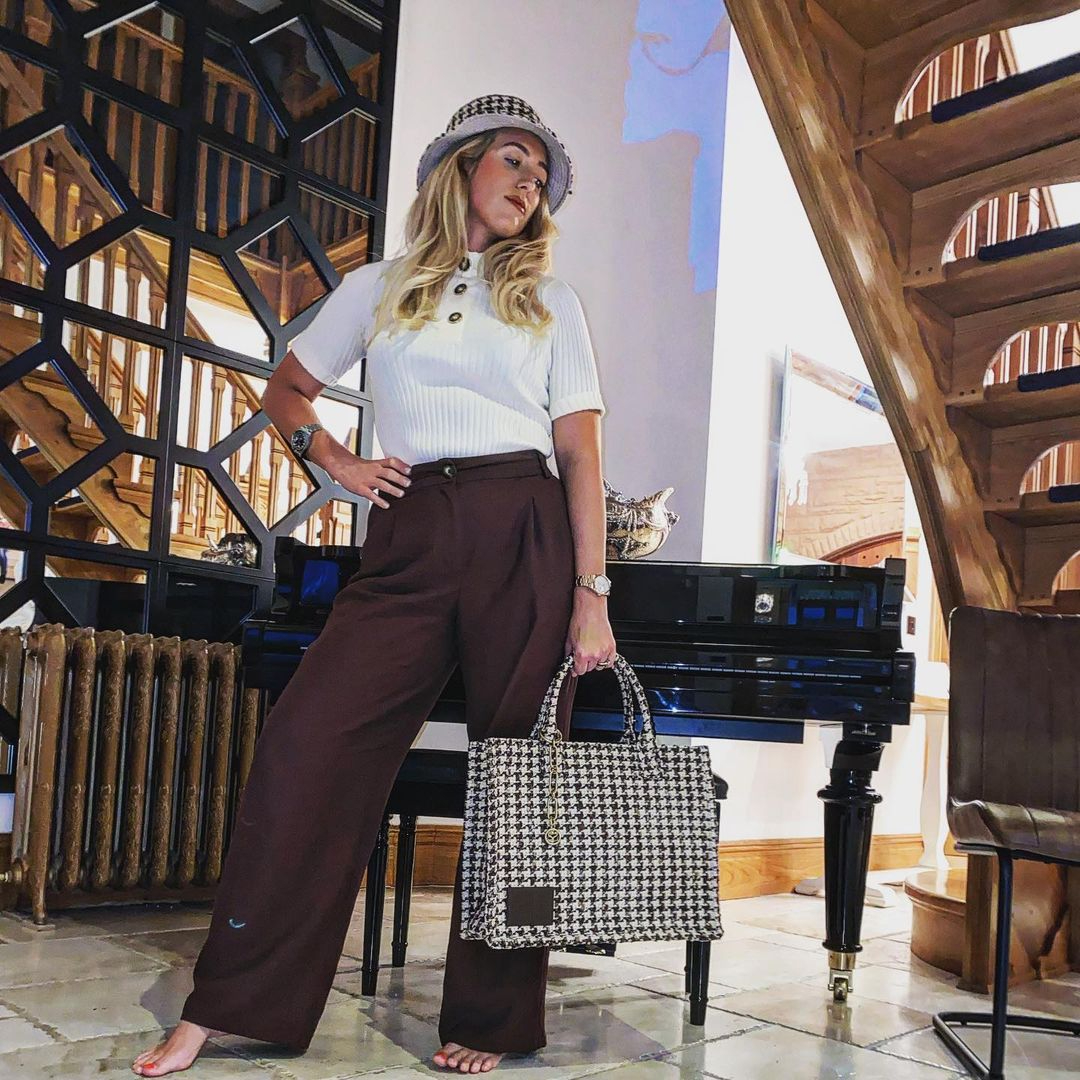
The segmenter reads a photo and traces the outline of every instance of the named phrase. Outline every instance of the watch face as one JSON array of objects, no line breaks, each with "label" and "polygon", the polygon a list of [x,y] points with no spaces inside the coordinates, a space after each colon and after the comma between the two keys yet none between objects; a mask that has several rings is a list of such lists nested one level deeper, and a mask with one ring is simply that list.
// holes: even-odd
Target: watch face
[{"label": "watch face", "polygon": [[596,589],[600,594],[605,595],[610,591],[611,585],[610,579],[605,575],[601,574],[596,576],[595,581],[595,585]]},{"label": "watch face", "polygon": [[290,439],[291,447],[296,454],[301,455],[306,450],[310,437],[308,432],[299,429],[291,434]]}]

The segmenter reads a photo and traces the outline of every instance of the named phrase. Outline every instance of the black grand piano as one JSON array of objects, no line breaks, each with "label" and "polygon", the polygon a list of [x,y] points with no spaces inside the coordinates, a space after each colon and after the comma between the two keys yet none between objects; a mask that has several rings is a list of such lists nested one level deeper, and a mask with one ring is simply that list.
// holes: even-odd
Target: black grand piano
[{"label": "black grand piano", "polygon": [[[818,794],[824,804],[826,927],[830,987],[837,1001],[847,999],[858,951],[874,809],[881,798],[870,784],[894,725],[907,725],[914,691],[914,656],[899,647],[905,560],[887,558],[883,567],[682,563],[647,559],[606,564],[613,586],[608,612],[620,654],[632,665],[648,695],[658,735],[801,743],[807,725],[832,725],[836,737],[828,782]],[[244,623],[242,651],[245,683],[277,694],[322,626],[337,590],[358,567],[362,552],[353,547],[310,547],[283,537],[276,548],[277,583],[271,612]],[[570,738],[615,739],[623,727],[622,704],[615,678],[582,677],[575,694]],[[429,719],[464,723],[464,692],[459,673],[453,674]],[[455,796],[456,814],[435,804],[420,813],[461,817],[464,783]],[[414,785],[423,785],[425,760],[419,755]],[[407,905],[409,899],[396,889],[395,902]],[[702,996],[698,992],[695,1011],[703,1017]],[[381,922],[381,910],[369,910],[368,915]],[[457,774],[463,782],[462,750]],[[395,957],[405,946],[395,939]]]}]

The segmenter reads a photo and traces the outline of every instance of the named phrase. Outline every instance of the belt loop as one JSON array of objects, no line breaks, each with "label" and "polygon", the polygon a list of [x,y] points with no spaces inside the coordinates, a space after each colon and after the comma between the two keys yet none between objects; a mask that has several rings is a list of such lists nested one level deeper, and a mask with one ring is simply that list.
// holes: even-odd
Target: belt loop
[{"label": "belt loop", "polygon": [[541,451],[537,450],[536,451],[540,466],[542,475],[546,478],[552,478],[553,474],[548,465],[545,455]]}]

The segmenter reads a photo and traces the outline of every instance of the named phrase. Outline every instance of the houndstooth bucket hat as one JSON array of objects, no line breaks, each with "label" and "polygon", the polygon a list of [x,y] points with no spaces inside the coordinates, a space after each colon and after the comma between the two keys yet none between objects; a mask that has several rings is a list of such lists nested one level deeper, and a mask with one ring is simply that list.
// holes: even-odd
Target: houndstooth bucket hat
[{"label": "houndstooth bucket hat", "polygon": [[500,94],[490,94],[473,99],[457,110],[450,119],[446,131],[434,139],[426,148],[420,158],[417,174],[418,191],[432,170],[450,149],[465,139],[477,134],[497,128],[512,127],[528,130],[542,140],[547,148],[549,165],[547,188],[549,211],[553,214],[571,192],[573,178],[572,163],[563,145],[554,132],[543,123],[535,110],[519,97]]}]

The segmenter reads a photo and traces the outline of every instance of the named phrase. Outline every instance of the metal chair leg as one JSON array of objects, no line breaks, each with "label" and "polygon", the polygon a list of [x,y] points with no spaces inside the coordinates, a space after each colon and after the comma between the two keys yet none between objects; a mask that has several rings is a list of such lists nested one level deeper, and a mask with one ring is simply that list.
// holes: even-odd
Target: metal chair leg
[{"label": "metal chair leg", "polygon": [[[1034,1031],[1049,1034],[1066,1034],[1076,1037],[1080,1036],[1080,1022],[1037,1016],[1016,1016],[1007,1012],[1012,899],[1013,895],[1013,854],[1007,851],[998,851],[999,871],[994,967],[993,1005],[991,1013],[945,1012],[934,1015],[933,1022],[935,1031],[958,1060],[980,1080],[1005,1080],[1006,1035],[1009,1029]],[[953,1023],[962,1027],[991,1027],[991,1050],[989,1067],[953,1029]]]},{"label": "metal chair leg", "polygon": [[991,1046],[990,1077],[999,1078],[1004,1076],[1004,1068],[1007,1012],[1013,888],[1013,862],[1011,853],[999,853],[999,883],[997,903],[997,915]]}]

